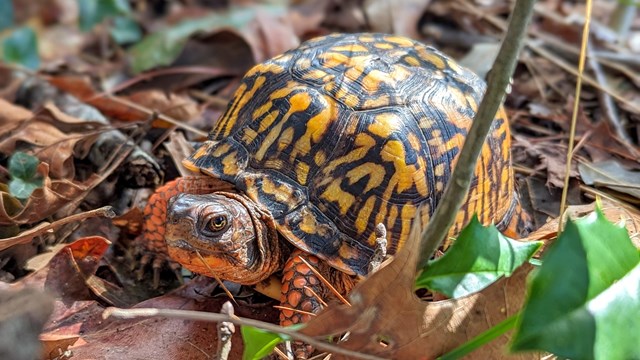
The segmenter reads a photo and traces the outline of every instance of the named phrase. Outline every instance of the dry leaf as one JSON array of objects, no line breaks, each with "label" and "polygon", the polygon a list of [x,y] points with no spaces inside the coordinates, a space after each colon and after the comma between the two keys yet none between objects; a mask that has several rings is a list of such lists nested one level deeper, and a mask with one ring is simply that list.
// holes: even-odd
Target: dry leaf
[{"label": "dry leaf", "polygon": [[[188,122],[200,116],[201,112],[197,103],[192,99],[185,96],[174,94],[169,95],[159,90],[143,90],[124,97],[129,101],[146,108],[170,117],[179,121]],[[157,127],[170,127],[174,125],[161,121],[154,121],[153,125]]]},{"label": "dry leaf", "polygon": [[61,359],[62,354],[67,351],[67,349],[78,341],[79,337],[78,335],[68,335],[46,334],[39,336],[43,346],[42,358],[49,360],[57,360]]},{"label": "dry leaf", "polygon": [[190,156],[194,152],[194,148],[192,144],[188,142],[182,133],[174,132],[170,134],[169,140],[164,143],[165,147],[169,153],[181,176],[192,176],[195,174],[190,171],[182,164],[182,160]]},{"label": "dry leaf", "polygon": [[42,162],[49,164],[48,174],[55,179],[71,179],[75,174],[75,169],[73,161],[74,157],[83,158],[97,138],[98,131],[105,126],[99,123],[81,120],[65,114],[52,104],[47,105],[36,114],[0,99],[0,105],[3,109],[0,126],[0,153],[9,155],[19,150],[32,152]]},{"label": "dry leaf", "polygon": [[587,185],[601,186],[605,187],[634,196],[635,198],[640,199],[640,172],[636,171],[631,171],[622,166],[620,163],[614,160],[602,161],[604,162],[590,163],[582,162],[577,165],[582,179]]},{"label": "dry leaf", "polygon": [[[119,121],[143,121],[149,118],[149,113],[128,105],[127,101],[182,121],[188,121],[200,115],[200,111],[196,103],[190,98],[173,94],[169,95],[160,90],[142,90],[126,96],[109,95],[95,90],[88,77],[70,76],[58,76],[48,79],[51,84],[99,110],[102,114]],[[162,127],[168,127],[165,123]]]},{"label": "dry leaf", "polygon": [[100,237],[87,237],[66,246],[53,256],[49,264],[12,285],[13,288],[33,287],[40,290],[45,290],[54,301],[54,310],[45,327],[43,338],[49,339],[53,336],[66,336],[75,337],[86,332],[90,332],[103,323],[101,316],[103,307],[96,302],[87,285],[87,277],[94,273],[100,264],[103,256],[109,247],[109,241]]},{"label": "dry leaf", "polygon": [[112,223],[116,226],[126,229],[127,232],[131,234],[139,234],[142,230],[144,218],[143,211],[139,207],[135,206],[126,212],[112,219]]},{"label": "dry leaf", "polygon": [[420,19],[431,2],[430,0],[398,0],[394,1],[382,0],[365,0],[363,6],[364,11],[367,15],[367,20],[373,31],[389,33],[405,36],[415,39],[420,39],[421,35],[418,30],[418,24]]},{"label": "dry leaf", "polygon": [[245,40],[251,45],[253,52],[255,62],[259,63],[298,46],[301,42],[295,33],[293,27],[288,15],[276,16],[264,12],[258,11],[255,21],[251,22],[249,26],[241,30]]},{"label": "dry leaf", "polygon": [[[547,180],[546,185],[561,188],[564,186],[564,179],[566,171],[566,148],[562,147],[555,143],[543,142],[544,141],[534,142],[530,141],[526,137],[519,135],[514,135],[514,146],[523,148],[530,157],[538,157],[539,163],[534,170],[546,170],[547,174]],[[570,177],[577,177],[579,173],[575,164],[571,164]]]},{"label": "dry leaf", "polygon": [[148,118],[148,114],[135,108],[126,105],[110,97],[104,96],[105,94],[95,90],[89,78],[85,76],[56,76],[48,79],[49,83],[59,89],[75,97],[81,101],[94,107],[107,117],[111,117],[121,121],[141,121]]},{"label": "dry leaf", "polygon": [[[633,243],[640,249],[640,211],[625,205],[622,205],[611,200],[604,198],[600,200],[601,210],[607,219],[612,222],[617,223],[623,222]],[[536,240],[551,240],[556,238],[559,224],[559,218],[552,218],[545,224],[538,229],[527,236],[523,241]],[[569,218],[574,219],[585,216],[595,210],[596,206],[596,201],[589,204],[583,205],[567,206],[566,213]],[[546,242],[544,245],[547,246]]]},{"label": "dry leaf", "polygon": [[[125,355],[131,359],[172,359],[201,360],[215,357],[217,342],[216,323],[188,321],[178,319],[156,318],[141,318],[134,320],[107,320],[99,327],[83,335],[84,344],[72,347],[73,355],[81,359],[98,359],[108,357],[121,358]],[[147,308],[164,308],[210,312],[220,312],[222,304],[229,300],[225,297],[214,297],[208,296],[215,284],[210,278],[200,277],[168,294],[139,303],[136,307]],[[236,306],[235,315],[277,323],[278,310],[270,306],[257,307],[253,306]],[[239,330],[232,338],[232,348],[229,359],[241,359],[243,347]]]},{"label": "dry leaf", "polygon": [[[51,216],[63,207],[80,198],[91,188],[91,184],[95,183],[101,178],[95,174],[89,177],[86,181],[82,182],[64,179],[58,180],[54,180],[49,177],[49,165],[41,162],[37,168],[37,173],[41,175],[44,179],[43,186],[33,191],[31,195],[24,205],[18,210],[6,206],[5,202],[0,202],[0,225],[25,224],[30,224],[38,222],[47,217]],[[4,197],[12,197],[7,192],[0,190],[0,196]]]},{"label": "dry leaf", "polygon": [[49,248],[44,252],[37,255],[29,259],[25,265],[24,268],[29,271],[37,271],[43,268],[48,265],[52,258],[61,250],[69,244],[60,243]]},{"label": "dry leaf", "polygon": [[[348,340],[338,345],[348,349],[395,359],[432,359],[454,348],[518,312],[524,301],[526,290],[526,276],[531,269],[529,265],[521,267],[509,278],[502,279],[481,292],[464,298],[440,301],[430,303],[422,301],[413,293],[420,232],[415,229],[410,239],[393,260],[354,289],[349,296],[352,306],[332,306],[311,320],[301,332],[311,336],[322,337],[350,332]],[[509,335],[504,335],[473,353],[474,358],[496,359],[505,357],[505,346],[509,340]],[[528,359],[538,357],[532,354],[520,354],[512,358]],[[383,339],[387,346],[379,344]]]}]

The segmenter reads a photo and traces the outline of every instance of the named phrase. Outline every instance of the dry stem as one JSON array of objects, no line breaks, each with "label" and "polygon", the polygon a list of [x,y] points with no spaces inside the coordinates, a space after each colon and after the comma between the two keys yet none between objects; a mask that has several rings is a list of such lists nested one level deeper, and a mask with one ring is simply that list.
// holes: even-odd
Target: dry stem
[{"label": "dry stem", "polygon": [[125,309],[110,307],[103,312],[103,319],[112,316],[123,319],[130,319],[142,317],[151,317],[156,316],[186,320],[219,322],[224,321],[231,322],[237,325],[246,326],[250,326],[266,330],[275,333],[287,335],[311,345],[318,349],[338,354],[344,355],[350,358],[368,360],[385,360],[385,359],[374,355],[364,354],[337,346],[317,339],[312,337],[301,334],[294,330],[258,320],[238,317],[234,315],[230,315],[215,313],[208,313],[196,311],[165,309],[147,308]]},{"label": "dry stem", "polygon": [[460,207],[464,200],[469,188],[471,178],[474,172],[478,156],[504,96],[506,87],[515,68],[519,51],[522,45],[528,23],[533,11],[534,0],[518,0],[515,5],[511,20],[504,39],[493,67],[489,74],[487,90],[476,114],[460,154],[458,161],[440,202],[421,236],[419,267],[423,267],[439,247],[453,223]]}]

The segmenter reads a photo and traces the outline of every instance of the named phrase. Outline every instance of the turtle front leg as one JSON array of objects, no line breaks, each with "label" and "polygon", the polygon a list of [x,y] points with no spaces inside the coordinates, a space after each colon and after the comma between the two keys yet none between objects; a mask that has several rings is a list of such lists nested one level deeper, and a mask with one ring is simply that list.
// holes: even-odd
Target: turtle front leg
[{"label": "turtle front leg", "polygon": [[[316,297],[319,296],[324,299],[327,290],[325,286],[321,283],[319,279],[301,259],[302,258],[317,269],[319,265],[320,261],[316,256],[307,254],[299,250],[295,250],[292,255],[285,265],[283,272],[281,295],[281,306],[286,309],[282,309],[280,315],[280,325],[287,326],[300,323],[308,322],[312,316],[308,313],[318,313],[322,308],[322,302]],[[287,309],[294,309],[298,311],[296,311]]]},{"label": "turtle front leg", "polygon": [[[301,258],[315,268],[327,280],[332,284],[341,295],[348,293],[355,284],[355,279],[329,266],[317,257],[296,249],[283,268],[283,273],[281,293],[281,299],[280,326],[288,326],[309,321],[313,315],[322,309],[322,302],[332,297],[332,293],[327,287]],[[294,350],[296,359],[307,359],[314,349],[309,345],[299,342],[294,342]]]}]

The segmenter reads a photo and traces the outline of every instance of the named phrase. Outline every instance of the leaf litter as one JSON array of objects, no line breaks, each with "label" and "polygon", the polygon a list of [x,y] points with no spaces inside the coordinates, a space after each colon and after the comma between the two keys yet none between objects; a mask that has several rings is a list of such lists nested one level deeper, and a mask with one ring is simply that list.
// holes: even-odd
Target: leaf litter
[{"label": "leaf litter", "polygon": [[[210,281],[197,278],[176,290],[166,287],[164,297],[150,288],[148,278],[140,284],[127,276],[132,264],[127,245],[140,229],[140,212],[148,189],[183,173],[178,162],[190,145],[186,139],[166,148],[163,140],[173,136],[176,123],[206,131],[211,127],[238,83],[238,78],[254,64],[295,46],[309,37],[335,31],[391,31],[420,39],[460,58],[476,44],[494,46],[500,35],[496,30],[510,12],[506,2],[499,0],[471,2],[401,1],[392,8],[385,1],[329,1],[280,3],[264,6],[248,0],[206,9],[192,3],[167,9],[148,8],[138,23],[152,36],[131,47],[119,48],[101,32],[79,33],[65,11],[53,12],[36,32],[43,51],[42,73],[25,78],[19,70],[3,68],[0,97],[0,221],[3,237],[15,237],[64,217],[105,205],[116,206],[119,230],[108,230],[109,238],[84,237],[61,249],[45,266],[12,285],[15,289],[30,285],[53,293],[54,310],[42,337],[50,359],[72,348],[76,357],[95,357],[112,348],[110,356],[203,358],[215,352],[215,325],[155,319],[136,322],[99,320],[104,306],[172,307],[218,312],[224,298],[203,296],[214,292]],[[334,306],[311,322],[304,333],[323,334],[352,330],[350,339],[340,346],[388,355],[435,356],[504,319],[518,309],[523,300],[528,267],[467,298],[419,303],[412,290],[411,255],[402,253],[352,293],[354,308]],[[575,78],[551,58],[530,48],[524,52],[506,103],[514,130],[514,157],[521,179],[520,188],[541,228],[529,238],[554,240],[558,219],[555,211],[565,170],[567,137]],[[639,93],[634,48],[610,47],[601,39],[611,35],[603,26],[595,28],[594,51],[608,78],[606,85],[587,87],[580,101],[576,162],[569,173],[577,187],[571,202],[579,207],[600,193],[638,203],[638,196],[633,185],[638,166],[637,147],[640,113],[633,105]],[[530,37],[568,63],[574,63],[582,4],[542,0],[538,6]],[[14,197],[8,188],[7,158],[18,150],[38,158],[37,173],[44,181],[25,202]],[[277,317],[270,300],[251,294],[236,309],[237,314],[274,322]],[[615,88],[627,101],[616,100],[615,112],[632,140],[631,144],[617,137],[615,124],[603,111],[599,94]],[[622,203],[611,203],[603,209],[611,220],[623,220],[638,247],[638,214]],[[70,240],[78,229],[66,225],[35,237],[31,252],[37,253],[49,245]],[[474,354],[502,358],[507,335]],[[604,25],[613,10],[603,2],[595,12]],[[165,53],[152,44],[178,32]],[[242,347],[236,333],[231,358],[239,358]],[[43,17],[41,11],[31,9],[16,19]],[[9,257],[18,244],[0,251],[0,264]],[[15,267],[2,265],[2,272],[20,274]],[[187,139],[200,139],[201,135],[187,131]],[[386,349],[370,339],[385,339]],[[399,314],[398,303],[411,304]],[[629,38],[638,37],[636,27]]]}]

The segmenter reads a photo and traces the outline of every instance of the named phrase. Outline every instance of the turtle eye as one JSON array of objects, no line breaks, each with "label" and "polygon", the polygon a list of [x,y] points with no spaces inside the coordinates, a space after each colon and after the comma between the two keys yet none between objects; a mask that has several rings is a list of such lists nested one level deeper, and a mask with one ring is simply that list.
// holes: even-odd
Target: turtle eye
[{"label": "turtle eye", "polygon": [[227,223],[227,217],[224,215],[219,214],[213,216],[208,220],[207,225],[206,224],[208,230],[212,232],[218,232],[222,230],[226,227]]}]

